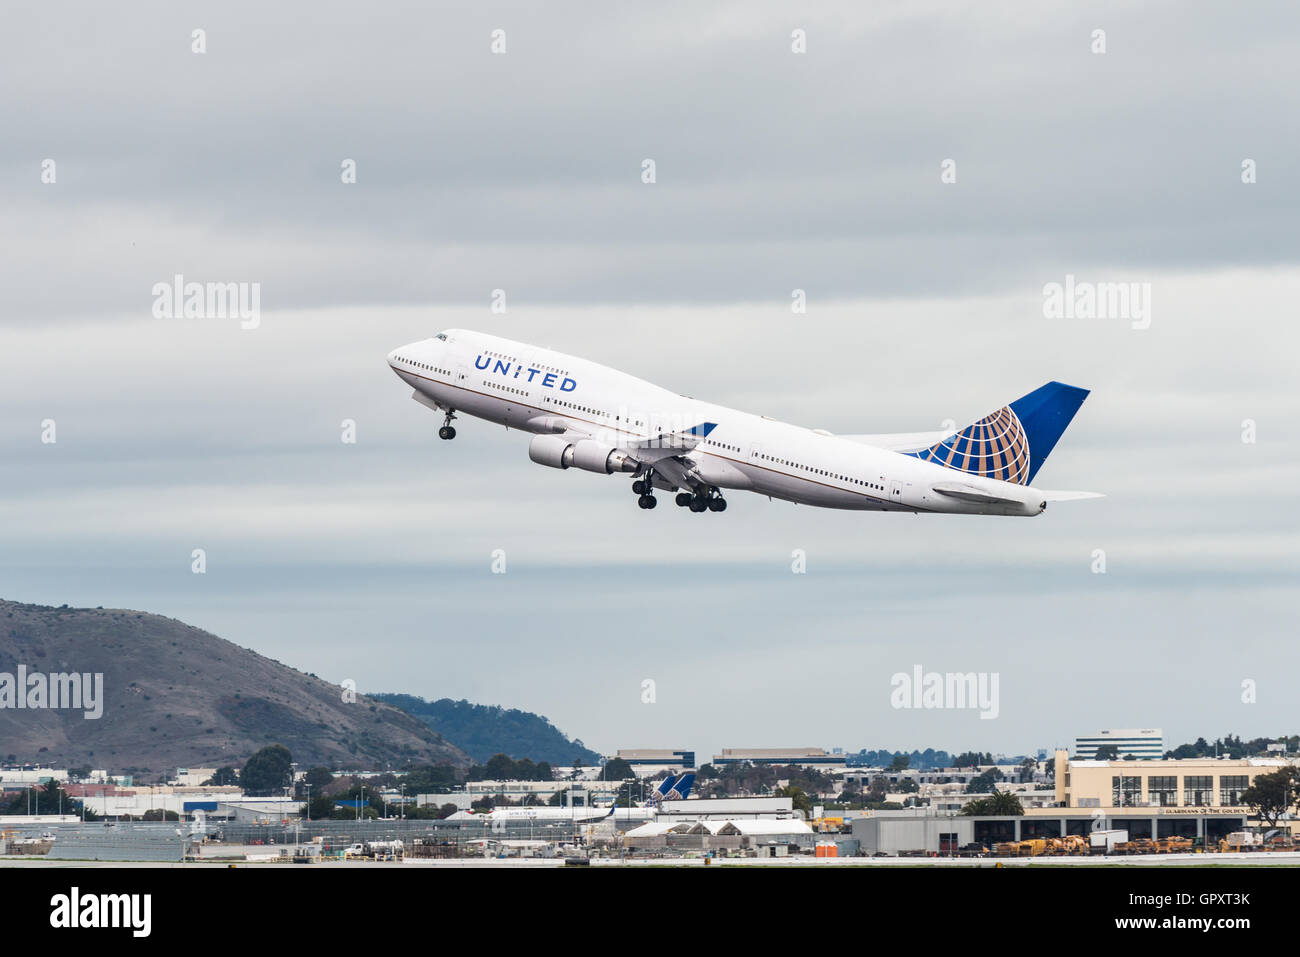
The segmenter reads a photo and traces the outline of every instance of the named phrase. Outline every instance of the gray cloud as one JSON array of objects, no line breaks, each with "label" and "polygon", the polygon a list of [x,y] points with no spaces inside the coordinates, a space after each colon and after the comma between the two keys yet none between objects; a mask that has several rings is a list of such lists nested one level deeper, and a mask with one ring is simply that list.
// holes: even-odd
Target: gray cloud
[{"label": "gray cloud", "polygon": [[[382,688],[537,707],[595,746],[801,743],[1023,749],[1061,742],[1093,726],[1162,723],[1175,736],[1278,729],[1276,705],[1241,706],[1227,661],[1290,663],[1298,457],[1294,439],[1297,270],[1297,21],[1285,4],[1044,6],[917,4],[797,10],[774,4],[578,7],[313,4],[311,14],[244,4],[157,5],[110,14],[92,6],[14,10],[1,40],[0,349],[0,523],[7,598],[144,607],[193,621],[308,670]],[[382,362],[389,349],[447,327],[472,327],[585,355],[693,395],[839,433],[913,430],[972,420],[1052,377],[1095,390],[1041,476],[1041,485],[1108,493],[1025,522],[833,514],[742,496],[724,517],[636,511],[624,482],[537,470],[518,435],[468,421],[450,447]],[[911,666],[1002,671],[1006,701],[999,722],[889,710],[887,674]],[[1155,318],[1146,332],[1121,321],[1043,319],[1042,286],[1065,276],[1152,283]],[[173,277],[261,282],[264,324],[151,319],[152,285]],[[628,610],[686,603],[671,629]],[[638,681],[660,675],[661,707],[639,705]],[[193,547],[209,549],[209,575],[188,574]],[[507,29],[509,54],[488,54],[488,31]],[[808,30],[809,54],[788,53],[792,28]],[[1087,52],[1092,28],[1108,30],[1108,54]],[[809,314],[790,314],[791,289],[808,290]],[[343,157],[360,164],[355,187],[338,182]],[[511,572],[491,577],[489,555],[505,548]],[[793,548],[808,552],[808,576],[788,573]],[[195,26],[208,29],[208,54],[188,52]],[[506,317],[486,309],[495,287],[509,294]],[[939,162],[957,159],[958,184],[939,183]],[[58,160],[58,184],[38,182],[43,158]],[[654,187],[638,182],[643,157],[659,163]],[[1259,183],[1239,183],[1245,157],[1259,161]],[[1095,548],[1108,551],[1107,576],[1087,571]],[[1244,418],[1258,420],[1259,444],[1239,442]],[[58,444],[38,442],[44,418],[58,421]],[[358,422],[356,446],[338,441],[343,418]],[[1091,681],[1112,681],[1112,697],[1084,694]],[[1144,674],[1173,677],[1155,693]]]}]

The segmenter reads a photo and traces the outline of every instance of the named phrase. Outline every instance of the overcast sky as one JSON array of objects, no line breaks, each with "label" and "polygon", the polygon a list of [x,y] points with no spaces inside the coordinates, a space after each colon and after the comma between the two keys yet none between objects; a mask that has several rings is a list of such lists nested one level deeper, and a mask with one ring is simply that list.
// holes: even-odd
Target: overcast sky
[{"label": "overcast sky", "polygon": [[[594,748],[796,746],[1037,750],[1104,727],[1164,727],[1171,746],[1198,735],[1294,733],[1298,452],[1300,15],[1292,4],[908,4],[424,5],[133,4],[129,15],[94,4],[31,5],[8,12],[0,44],[0,529],[0,595],[20,601],[135,607],[175,616],[327,679],[539,711]],[[733,494],[727,514],[638,510],[625,480],[538,469],[520,435],[464,419],[452,444],[383,363],[389,349],[451,326],[479,329],[597,359],[684,393],[834,432],[916,431],[969,422],[1053,378],[1094,390],[1035,484],[1106,492],[1105,500],[1055,504],[1035,520],[839,513]],[[891,708],[890,675],[922,668],[999,674],[1000,714]],[[187,280],[261,283],[261,321],[153,318],[154,283]],[[1045,319],[1043,286],[1077,280],[1150,284],[1151,319]],[[190,574],[192,549],[207,550],[207,574]],[[508,312],[490,312],[491,290],[505,289]],[[793,289],[807,291],[807,314],[790,311]],[[807,574],[791,574],[793,550],[807,553]],[[491,574],[493,550],[505,550],[507,574]],[[356,421],[356,444],[340,441],[342,420]],[[656,681],[656,704],[642,704],[642,680]],[[807,53],[791,52],[793,30],[806,31]]]}]

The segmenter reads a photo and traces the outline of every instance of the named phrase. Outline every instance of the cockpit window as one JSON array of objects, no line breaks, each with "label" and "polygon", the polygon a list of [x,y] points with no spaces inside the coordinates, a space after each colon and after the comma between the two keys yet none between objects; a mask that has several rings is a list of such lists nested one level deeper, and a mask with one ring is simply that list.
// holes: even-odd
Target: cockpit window
[{"label": "cockpit window", "polygon": [[446,334],[440,333],[433,338],[444,341],[447,341],[447,337]]}]

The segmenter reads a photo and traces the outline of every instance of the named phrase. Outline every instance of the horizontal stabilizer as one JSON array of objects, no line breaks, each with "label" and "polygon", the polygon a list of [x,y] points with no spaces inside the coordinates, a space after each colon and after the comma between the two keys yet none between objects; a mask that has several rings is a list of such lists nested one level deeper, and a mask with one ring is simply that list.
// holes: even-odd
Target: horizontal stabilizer
[{"label": "horizontal stabilizer", "polygon": [[908,452],[921,450],[942,442],[955,434],[953,429],[944,431],[882,434],[844,434],[835,436],[856,443],[897,452]]},{"label": "horizontal stabilizer", "polygon": [[1049,491],[1039,490],[1045,501],[1051,502],[1081,500],[1105,497],[1105,493],[1100,493],[1085,491],[1075,491],[1065,490]]}]

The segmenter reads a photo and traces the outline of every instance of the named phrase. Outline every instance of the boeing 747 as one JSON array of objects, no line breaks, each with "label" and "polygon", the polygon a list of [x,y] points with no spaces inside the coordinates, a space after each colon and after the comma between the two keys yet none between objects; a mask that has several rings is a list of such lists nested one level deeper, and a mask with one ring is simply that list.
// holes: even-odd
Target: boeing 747
[{"label": "boeing 747", "polygon": [[386,359],[397,376],[413,388],[413,399],[443,415],[440,438],[453,440],[458,416],[472,416],[532,435],[527,454],[538,465],[605,474],[629,474],[641,509],[655,508],[657,491],[675,492],[675,504],[695,512],[726,510],[725,490],[741,490],[810,506],[861,510],[1023,516],[1040,515],[1052,501],[1098,497],[1096,492],[1043,491],[1030,485],[1089,392],[1057,381],[1048,383],[959,430],[928,433],[835,435],[679,395],[641,379],[585,359],[478,332],[449,330],[392,351]]}]

